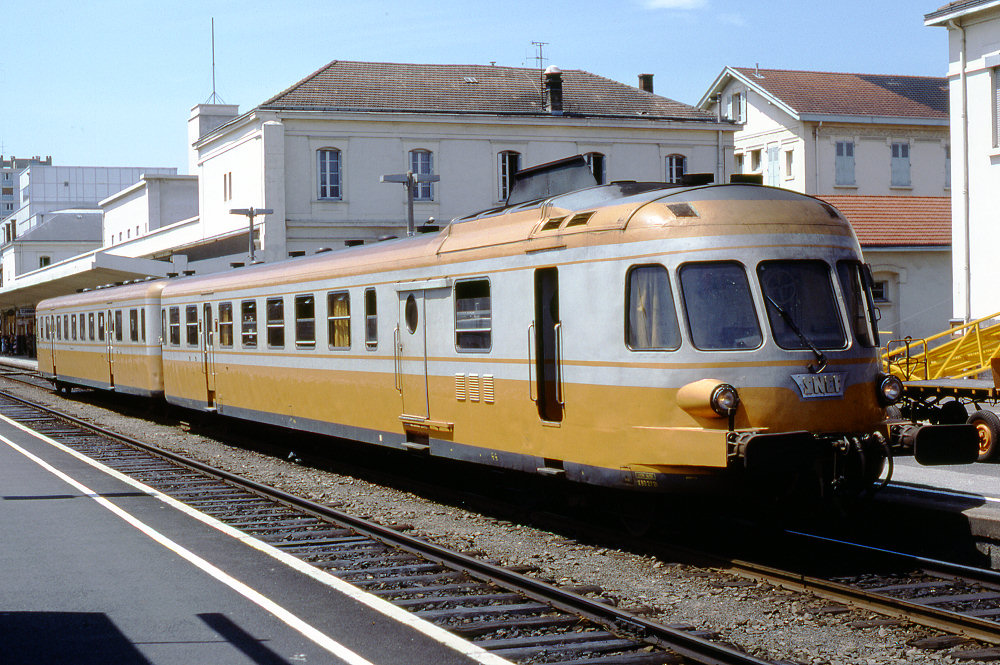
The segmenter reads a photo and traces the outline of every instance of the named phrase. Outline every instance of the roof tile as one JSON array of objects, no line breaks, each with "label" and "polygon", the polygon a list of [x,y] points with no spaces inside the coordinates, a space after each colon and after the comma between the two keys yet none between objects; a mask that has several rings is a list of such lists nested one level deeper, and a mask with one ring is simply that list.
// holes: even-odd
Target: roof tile
[{"label": "roof tile", "polygon": [[850,195],[829,195],[817,197],[837,208],[853,227],[863,248],[914,246],[919,247],[948,247],[951,243],[951,197],[872,196]]}]

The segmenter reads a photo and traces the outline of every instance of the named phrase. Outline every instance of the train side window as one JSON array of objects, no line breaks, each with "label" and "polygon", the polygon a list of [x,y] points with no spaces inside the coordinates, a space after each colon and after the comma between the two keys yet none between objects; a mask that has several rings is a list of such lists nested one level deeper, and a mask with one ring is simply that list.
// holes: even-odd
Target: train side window
[{"label": "train side window", "polygon": [[679,271],[680,283],[688,326],[695,347],[702,350],[740,350],[757,348],[762,344],[763,338],[750,292],[748,280],[743,266],[735,262],[701,262],[682,265]]},{"label": "train side window", "polygon": [[829,267],[825,262],[816,260],[775,260],[761,262],[757,268],[758,277],[765,303],[765,308],[775,341],[783,349],[809,349],[811,344],[821,348],[839,349],[844,347],[847,342],[833,288]]},{"label": "train side window", "polygon": [[266,299],[266,316],[267,344],[269,348],[279,348],[284,346],[284,315],[283,298],[278,297]]},{"label": "train side window", "polygon": [[56,316],[56,338],[61,341],[62,337],[62,332],[61,317]]},{"label": "train side window", "polygon": [[220,345],[224,347],[233,347],[233,306],[231,302],[223,302],[219,304],[218,316],[219,334]]},{"label": "train side window", "polygon": [[129,312],[129,326],[130,332],[129,339],[133,342],[138,342],[138,310],[132,308]]},{"label": "train side window", "polygon": [[625,331],[626,345],[631,350],[677,350],[681,344],[680,331],[667,269],[661,265],[633,266],[628,272],[626,278],[626,300]]},{"label": "train side window", "polygon": [[870,274],[858,261],[840,261],[837,266],[840,283],[848,313],[850,324],[857,342],[865,347],[871,348],[879,346],[879,341],[876,322],[877,318],[871,292],[871,281]]},{"label": "train side window", "polygon": [[245,348],[256,348],[258,331],[257,320],[257,304],[255,300],[246,300],[241,302],[241,326],[242,346]]},{"label": "train side window", "polygon": [[95,341],[95,316],[92,312],[88,314],[88,337],[90,341]]},{"label": "train side window", "polygon": [[102,312],[98,312],[98,339],[103,342],[105,339],[105,314],[102,310]]},{"label": "train side window", "polygon": [[115,341],[122,341],[124,332],[122,310],[115,310],[114,324],[115,336]]},{"label": "train side window", "polygon": [[369,349],[373,349],[377,347],[377,320],[376,293],[374,288],[365,289],[365,337],[366,345]]},{"label": "train side window", "polygon": [[306,348],[315,347],[316,338],[315,315],[315,297],[311,294],[295,295],[294,305],[295,309],[295,341],[297,347]]},{"label": "train side window", "polygon": [[459,350],[490,351],[491,345],[492,317],[490,283],[487,278],[455,282],[455,316],[456,346]]},{"label": "train side window", "polygon": [[77,315],[73,314],[70,318],[71,326],[71,330],[72,340],[76,342],[77,336]]},{"label": "train side window", "polygon": [[188,346],[197,346],[199,341],[198,328],[198,309],[197,305],[189,305],[185,307],[185,341]]},{"label": "train side window", "polygon": [[146,313],[144,308],[139,310],[140,319],[139,326],[140,336],[141,342],[146,343]]},{"label": "train side window", "polygon": [[63,328],[64,333],[65,333],[63,338],[68,341],[70,337],[69,319],[69,315],[64,314],[62,318]]},{"label": "train side window", "polygon": [[161,320],[160,343],[161,345],[166,344],[167,340],[167,334],[168,330],[167,323],[167,311],[165,308],[161,308]]},{"label": "train side window", "polygon": [[349,349],[351,345],[350,312],[350,297],[348,291],[327,293],[328,317],[328,339],[329,347],[333,349]]},{"label": "train side window", "polygon": [[180,330],[180,314],[179,307],[174,306],[169,309],[169,343],[173,346],[179,346],[181,337]]}]

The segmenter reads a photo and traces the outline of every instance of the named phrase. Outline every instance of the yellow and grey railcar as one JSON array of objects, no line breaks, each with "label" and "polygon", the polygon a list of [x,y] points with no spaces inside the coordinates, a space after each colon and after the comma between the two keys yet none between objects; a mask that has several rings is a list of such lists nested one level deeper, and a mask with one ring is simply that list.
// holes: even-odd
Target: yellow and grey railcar
[{"label": "yellow and grey railcar", "polygon": [[[855,491],[874,483],[889,452],[884,407],[897,397],[898,382],[879,373],[875,313],[857,239],[848,223],[828,204],[796,193],[746,184],[679,188],[618,182],[458,219],[438,233],[170,282],[163,290],[165,396],[175,404],[378,444],[608,486],[653,489],[684,487],[739,471],[760,482],[790,483],[792,479]],[[924,431],[926,445],[943,442]]]},{"label": "yellow and grey railcar", "polygon": [[90,291],[41,301],[36,308],[37,351],[39,371],[60,389],[82,386],[150,397],[163,397],[162,359],[159,334],[160,294],[165,284],[164,279]]}]

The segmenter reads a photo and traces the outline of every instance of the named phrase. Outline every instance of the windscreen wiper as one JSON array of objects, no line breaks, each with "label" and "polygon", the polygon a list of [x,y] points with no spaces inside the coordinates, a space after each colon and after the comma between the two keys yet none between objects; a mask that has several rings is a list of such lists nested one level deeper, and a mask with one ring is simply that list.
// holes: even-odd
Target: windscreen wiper
[{"label": "windscreen wiper", "polygon": [[820,373],[827,367],[827,358],[804,334],[798,327],[793,320],[790,314],[779,305],[768,294],[764,293],[764,297],[775,309],[779,314],[784,322],[797,336],[804,345],[812,351],[816,358],[818,364],[815,368],[811,363],[807,367],[811,373]]}]

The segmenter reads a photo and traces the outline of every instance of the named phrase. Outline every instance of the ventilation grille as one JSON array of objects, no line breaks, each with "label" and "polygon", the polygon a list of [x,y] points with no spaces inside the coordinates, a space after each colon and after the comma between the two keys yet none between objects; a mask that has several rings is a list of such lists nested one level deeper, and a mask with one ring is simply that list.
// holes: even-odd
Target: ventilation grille
[{"label": "ventilation grille", "polygon": [[567,228],[574,226],[586,225],[594,213],[592,212],[587,212],[574,215],[566,224]]},{"label": "ventilation grille", "polygon": [[455,392],[456,400],[463,401],[467,399],[466,376],[460,373],[455,375]]},{"label": "ventilation grille", "polygon": [[480,399],[480,382],[478,374],[469,374],[467,384],[469,401],[478,402]]},{"label": "ventilation grille", "polygon": [[494,403],[495,398],[494,375],[482,375],[482,401],[485,403]]},{"label": "ventilation grille", "polygon": [[667,206],[670,211],[677,217],[697,217],[699,216],[693,207],[686,203],[675,203]]},{"label": "ventilation grille", "polygon": [[558,229],[565,217],[557,217],[549,220],[542,226],[541,231],[546,231]]}]

